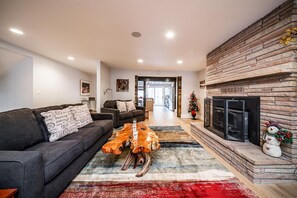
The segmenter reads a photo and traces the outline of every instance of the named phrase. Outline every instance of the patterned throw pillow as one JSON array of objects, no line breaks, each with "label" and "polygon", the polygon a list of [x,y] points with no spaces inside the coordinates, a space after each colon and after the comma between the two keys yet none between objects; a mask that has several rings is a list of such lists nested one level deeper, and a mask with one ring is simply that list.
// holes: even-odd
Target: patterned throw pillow
[{"label": "patterned throw pillow", "polygon": [[127,112],[126,103],[121,101],[117,101],[117,107],[120,112],[125,112],[126,110]]},{"label": "patterned throw pillow", "polygon": [[90,112],[86,104],[85,105],[75,106],[71,106],[69,107],[74,117],[75,121],[76,124],[78,128],[84,127],[84,126],[88,125],[88,124],[93,122]]},{"label": "patterned throw pillow", "polygon": [[135,105],[133,101],[128,101],[127,103],[126,101],[126,106],[128,111],[132,111],[136,110],[136,109]]},{"label": "patterned throw pillow", "polygon": [[66,109],[58,110],[53,110],[46,112],[42,112],[41,114],[44,118],[45,123],[50,134],[49,141],[52,142],[57,140],[67,135],[78,131],[74,118],[69,108],[64,108]]}]

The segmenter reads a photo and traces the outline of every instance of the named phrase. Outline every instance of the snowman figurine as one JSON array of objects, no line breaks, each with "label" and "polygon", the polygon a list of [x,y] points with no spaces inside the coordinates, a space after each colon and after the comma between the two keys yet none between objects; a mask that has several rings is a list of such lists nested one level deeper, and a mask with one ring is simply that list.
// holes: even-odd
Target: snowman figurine
[{"label": "snowman figurine", "polygon": [[278,123],[269,121],[269,122],[266,123],[267,129],[266,133],[264,134],[263,139],[265,142],[263,145],[263,152],[268,155],[274,157],[279,157],[283,154],[282,153],[280,146],[280,142],[276,139],[275,135],[280,129]]}]

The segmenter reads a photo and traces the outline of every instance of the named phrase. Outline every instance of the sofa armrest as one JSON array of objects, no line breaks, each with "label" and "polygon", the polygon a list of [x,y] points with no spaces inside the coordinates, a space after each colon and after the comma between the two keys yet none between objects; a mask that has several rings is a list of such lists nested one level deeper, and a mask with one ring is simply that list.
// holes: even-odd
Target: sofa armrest
[{"label": "sofa armrest", "polygon": [[113,114],[111,113],[91,113],[91,116],[93,120],[113,120]]},{"label": "sofa armrest", "polygon": [[116,129],[119,125],[119,119],[120,111],[117,109],[110,108],[106,108],[102,107],[101,109],[101,113],[112,113],[113,115],[114,127],[116,127]]},{"label": "sofa armrest", "polygon": [[143,110],[144,112],[145,108],[140,106],[136,106],[136,109],[139,110]]},{"label": "sofa armrest", "polygon": [[31,198],[39,197],[43,197],[44,187],[44,171],[42,157],[41,153],[37,151],[0,151],[0,189],[9,188],[17,188],[17,192],[16,197],[33,197]]}]

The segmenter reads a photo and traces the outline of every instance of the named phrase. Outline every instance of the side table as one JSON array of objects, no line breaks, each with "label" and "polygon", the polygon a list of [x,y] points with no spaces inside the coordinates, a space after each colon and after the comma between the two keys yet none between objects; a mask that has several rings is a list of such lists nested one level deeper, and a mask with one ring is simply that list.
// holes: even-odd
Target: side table
[{"label": "side table", "polygon": [[145,118],[148,119],[149,119],[149,110],[145,110]]},{"label": "side table", "polygon": [[14,196],[17,191],[17,189],[15,188],[11,189],[0,189],[0,198],[14,198]]}]

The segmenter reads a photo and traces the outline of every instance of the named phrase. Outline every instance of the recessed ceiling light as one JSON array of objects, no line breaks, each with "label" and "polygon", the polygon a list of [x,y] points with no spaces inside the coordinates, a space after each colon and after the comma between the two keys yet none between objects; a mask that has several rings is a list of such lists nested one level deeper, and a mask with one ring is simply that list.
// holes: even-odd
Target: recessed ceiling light
[{"label": "recessed ceiling light", "polygon": [[139,63],[143,63],[143,59],[138,59],[137,62]]},{"label": "recessed ceiling light", "polygon": [[67,59],[73,61],[74,59],[74,57],[70,56],[66,57],[69,58]]},{"label": "recessed ceiling light", "polygon": [[174,38],[175,35],[174,32],[170,31],[166,33],[166,37],[170,39],[173,38]]},{"label": "recessed ceiling light", "polygon": [[21,30],[14,28],[10,28],[10,31],[17,34],[22,35],[24,34]]},{"label": "recessed ceiling light", "polygon": [[182,60],[178,60],[177,62],[178,64],[182,64],[184,62]]},{"label": "recessed ceiling light", "polygon": [[141,33],[139,32],[132,32],[131,34],[132,36],[138,38],[136,37],[141,37]]}]

